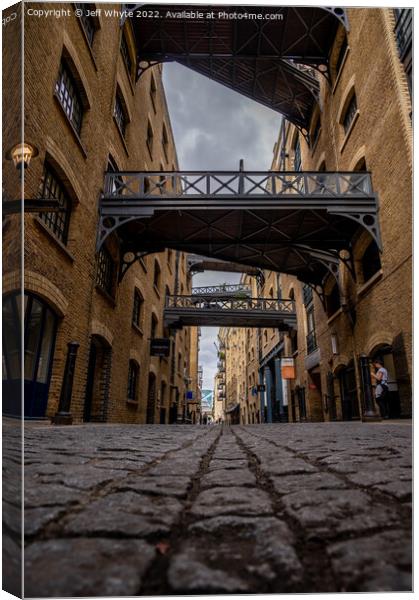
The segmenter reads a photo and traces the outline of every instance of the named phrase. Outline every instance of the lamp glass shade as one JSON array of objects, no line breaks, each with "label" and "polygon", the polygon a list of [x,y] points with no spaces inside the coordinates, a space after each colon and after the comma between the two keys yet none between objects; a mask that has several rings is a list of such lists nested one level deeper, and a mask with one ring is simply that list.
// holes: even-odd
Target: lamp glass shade
[{"label": "lamp glass shade", "polygon": [[11,151],[11,157],[16,168],[27,168],[29,165],[31,159],[34,154],[34,149],[30,144],[24,143],[20,143],[15,146]]}]

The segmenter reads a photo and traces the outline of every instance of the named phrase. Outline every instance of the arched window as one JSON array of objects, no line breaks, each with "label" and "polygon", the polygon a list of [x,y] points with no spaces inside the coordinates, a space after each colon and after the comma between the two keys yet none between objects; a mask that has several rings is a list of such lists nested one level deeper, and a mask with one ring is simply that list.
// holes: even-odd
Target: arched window
[{"label": "arched window", "polygon": [[40,213],[39,216],[51,231],[63,244],[67,244],[69,227],[72,205],[71,200],[64,186],[55,171],[49,163],[45,163],[43,177],[41,182],[40,193],[40,198],[53,198],[58,200],[61,210],[56,212],[48,212]]},{"label": "arched window", "polygon": [[153,339],[157,337],[158,320],[155,314],[153,313],[152,312],[151,319],[151,324],[150,335],[151,339]]},{"label": "arched window", "polygon": [[140,371],[140,368],[138,364],[135,360],[130,360],[129,363],[128,379],[127,394],[127,400],[134,402],[138,402],[138,387]]},{"label": "arched window", "polygon": [[121,134],[124,138],[126,136],[126,132],[129,121],[128,111],[126,105],[121,89],[117,85],[114,107],[114,114],[113,112],[114,119]]},{"label": "arched window", "polygon": [[381,269],[381,264],[380,253],[377,245],[373,239],[371,241],[364,253],[361,260],[362,271],[364,282],[368,281],[371,277]]},{"label": "arched window", "polygon": [[141,327],[142,313],[143,305],[144,301],[143,297],[141,293],[138,289],[135,289],[134,292],[133,310],[132,317],[132,323],[138,327]]},{"label": "arched window", "polygon": [[154,264],[154,268],[153,283],[154,287],[158,290],[160,285],[161,271],[160,266],[157,260],[155,258]]},{"label": "arched window", "polygon": [[340,122],[343,127],[345,134],[348,133],[353,123],[358,112],[357,99],[354,87],[352,88],[344,107],[341,117]]}]

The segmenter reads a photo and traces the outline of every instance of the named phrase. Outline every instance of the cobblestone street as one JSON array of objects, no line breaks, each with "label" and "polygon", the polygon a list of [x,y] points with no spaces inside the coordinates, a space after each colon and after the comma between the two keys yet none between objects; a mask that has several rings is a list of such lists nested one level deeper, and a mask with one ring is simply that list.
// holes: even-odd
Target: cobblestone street
[{"label": "cobblestone street", "polygon": [[[56,428],[49,426],[28,426],[25,433],[25,534],[25,596],[82,596],[223,593],[313,592],[411,590],[411,424],[380,423],[372,424],[351,423],[258,425],[241,427],[90,425]],[[13,503],[13,495],[5,488],[5,501]]]}]

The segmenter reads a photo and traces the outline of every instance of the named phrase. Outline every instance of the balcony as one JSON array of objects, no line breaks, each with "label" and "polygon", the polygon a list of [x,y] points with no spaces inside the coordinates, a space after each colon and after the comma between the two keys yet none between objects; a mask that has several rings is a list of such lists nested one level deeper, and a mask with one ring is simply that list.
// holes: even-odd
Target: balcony
[{"label": "balcony", "polygon": [[246,298],[251,296],[251,290],[250,286],[242,284],[221,284],[223,285],[214,286],[198,287],[192,288],[192,295],[204,297],[203,296],[213,297],[212,296],[220,297],[222,296],[231,297],[242,298]]},{"label": "balcony", "polygon": [[166,248],[215,258],[297,276],[302,281],[320,286],[325,277],[338,262],[341,250],[351,251],[354,235],[364,228],[381,248],[377,211],[377,199],[372,189],[370,173],[366,172],[254,172],[250,171],[186,172],[162,172],[107,172],[105,178],[105,192],[101,199],[98,250],[110,234],[117,231],[120,240],[122,261],[120,280],[131,264],[146,254],[162,251]]}]

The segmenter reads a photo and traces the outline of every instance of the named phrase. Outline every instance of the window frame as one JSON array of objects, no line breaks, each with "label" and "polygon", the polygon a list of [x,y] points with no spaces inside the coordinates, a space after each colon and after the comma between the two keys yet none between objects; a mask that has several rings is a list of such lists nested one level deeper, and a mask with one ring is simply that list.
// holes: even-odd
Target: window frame
[{"label": "window frame", "polygon": [[[81,92],[66,56],[62,55],[60,62],[58,75],[55,82],[54,93],[71,126],[78,137],[80,137],[82,128],[85,109]],[[74,111],[76,107],[77,118],[74,115]]]},{"label": "window frame", "polygon": [[[95,281],[97,286],[110,297],[114,299],[115,289],[115,262],[109,249],[103,244],[97,256],[96,274]],[[105,268],[102,272],[102,265],[105,265]],[[105,260],[102,260],[103,256]],[[107,268],[108,265],[111,268]]]},{"label": "window frame", "polygon": [[[71,216],[73,205],[72,200],[65,186],[56,171],[47,160],[44,164],[43,175],[41,180],[39,194],[40,198],[54,198],[62,205],[62,200],[65,208],[65,211],[59,211],[43,212],[39,213],[39,217],[54,237],[64,245],[68,245],[68,238]],[[55,193],[46,193],[47,181],[52,179],[55,181],[55,188],[59,188],[59,194]],[[63,223],[62,227],[58,226],[59,221]]]},{"label": "window frame", "polygon": [[140,379],[140,365],[135,360],[131,359],[129,361],[128,375],[127,388],[127,401],[134,403],[138,403],[139,377]]}]

